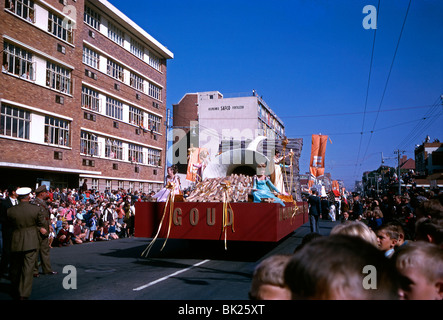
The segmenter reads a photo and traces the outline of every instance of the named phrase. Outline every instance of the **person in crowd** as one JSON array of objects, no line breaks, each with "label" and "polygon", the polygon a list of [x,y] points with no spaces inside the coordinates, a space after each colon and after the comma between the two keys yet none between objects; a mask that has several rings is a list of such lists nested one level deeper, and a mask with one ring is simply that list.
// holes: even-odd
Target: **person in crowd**
[{"label": "person in crowd", "polygon": [[117,227],[116,222],[114,219],[110,224],[108,229],[109,239],[114,240],[119,239],[119,237],[117,233]]},{"label": "person in crowd", "polygon": [[34,267],[37,259],[37,251],[40,245],[39,234],[45,235],[48,231],[44,228],[45,224],[45,219],[43,211],[37,206],[30,203],[32,189],[27,187],[17,189],[19,204],[8,209],[7,212],[7,218],[11,231],[11,262],[10,273],[12,289],[12,295],[14,299],[26,300],[30,297],[32,289]]},{"label": "person in crowd", "polygon": [[291,257],[292,256],[278,254],[280,255],[273,255],[267,258],[257,265],[254,271],[250,290],[249,297],[252,300],[291,300],[291,293],[284,280],[284,270]]},{"label": "person in crowd", "polygon": [[1,204],[0,211],[0,223],[2,230],[2,248],[0,264],[0,277],[9,277],[9,271],[11,255],[11,249],[12,229],[8,222],[7,213],[8,209],[19,204],[17,192],[18,186],[10,186],[7,190],[7,195]]},{"label": "person in crowd", "polygon": [[60,247],[65,246],[69,246],[71,243],[72,234],[69,230],[69,226],[68,222],[64,221],[62,224],[62,228],[57,232],[56,239],[56,244]]},{"label": "person in crowd", "polygon": [[52,226],[54,225],[50,225],[49,227],[48,244],[49,248],[53,248],[52,245],[54,240],[56,236],[54,227]]},{"label": "person in crowd", "polygon": [[332,228],[330,235],[339,234],[358,237],[362,238],[376,247],[378,247],[378,243],[377,236],[374,231],[370,229],[367,225],[359,221],[347,221],[347,222],[336,225]]},{"label": "person in crowd", "polygon": [[[285,282],[290,289],[292,299],[297,300],[395,300],[399,298],[399,281],[395,267],[374,245],[359,237],[337,234],[322,237],[310,242],[292,256],[286,267],[284,274]],[[367,269],[369,265],[371,269]]]},{"label": "person in crowd", "polygon": [[87,233],[84,227],[83,228],[83,224],[82,220],[78,219],[76,219],[73,229],[72,236],[73,241],[77,244],[81,244],[86,241],[87,237]]},{"label": "person in crowd", "polygon": [[321,201],[319,197],[318,196],[318,191],[315,189],[312,190],[312,195],[309,196],[308,201],[309,209],[310,231],[313,232],[319,233],[319,223],[318,221],[320,217],[321,219],[322,214]]},{"label": "person in crowd", "polygon": [[296,247],[294,251],[294,253],[300,250],[308,243],[318,238],[322,237],[324,236],[316,232],[312,232],[307,234],[302,238],[302,240],[301,244]]},{"label": "person in crowd", "polygon": [[400,298],[404,300],[443,300],[443,250],[434,244],[422,241],[416,241],[410,242],[398,249],[392,257],[398,271],[403,278],[402,285],[400,291]]},{"label": "person in crowd", "polygon": [[399,234],[397,226],[393,225],[383,225],[375,231],[378,239],[378,246],[381,251],[384,252],[385,256],[389,258],[393,255],[395,246],[396,246],[399,239]]},{"label": "person in crowd", "polygon": [[104,231],[104,227],[100,225],[94,233],[94,241],[106,241],[108,240],[107,236]]},{"label": "person in crowd", "polygon": [[443,248],[443,219],[423,217],[417,221],[415,229],[415,240],[419,240],[432,243],[437,245]]},{"label": "person in crowd", "polygon": [[353,221],[357,219],[359,215],[363,215],[363,206],[360,199],[360,194],[358,193],[354,193],[353,196],[353,204],[352,209],[349,213]]},{"label": "person in crowd", "polygon": [[[58,273],[52,270],[50,258],[50,247],[49,242],[50,218],[51,212],[50,214],[46,200],[47,201],[49,197],[47,188],[44,184],[35,190],[36,197],[30,202],[39,207],[44,217],[44,228],[49,231],[45,234],[39,234],[39,241],[40,245],[37,251],[37,258],[35,262],[34,271],[34,276],[37,277],[39,276],[39,264],[42,269],[43,274],[47,275],[48,274],[53,275]],[[38,259],[40,257],[40,263],[39,263]]]}]

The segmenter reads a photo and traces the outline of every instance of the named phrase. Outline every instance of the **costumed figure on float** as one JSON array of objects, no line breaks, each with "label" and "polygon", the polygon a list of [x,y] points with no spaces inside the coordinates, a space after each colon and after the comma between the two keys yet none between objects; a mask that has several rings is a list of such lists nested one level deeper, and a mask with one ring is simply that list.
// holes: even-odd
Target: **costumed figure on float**
[{"label": "costumed figure on float", "polygon": [[274,185],[271,181],[269,177],[265,175],[266,169],[266,164],[259,164],[257,167],[257,174],[254,178],[254,182],[253,186],[252,191],[254,202],[258,203],[262,202],[262,199],[273,199],[270,201],[279,203],[283,206],[285,206],[284,202],[276,196],[281,193]]},{"label": "costumed figure on float", "polygon": [[181,185],[179,176],[177,174],[177,168],[176,166],[172,166],[167,169],[168,175],[166,181],[166,186],[156,193],[156,194],[152,197],[157,199],[157,202],[166,202],[168,198],[171,191],[171,189],[167,187],[167,186],[171,184],[173,185],[174,193],[176,195],[180,195],[182,194],[181,189]]}]

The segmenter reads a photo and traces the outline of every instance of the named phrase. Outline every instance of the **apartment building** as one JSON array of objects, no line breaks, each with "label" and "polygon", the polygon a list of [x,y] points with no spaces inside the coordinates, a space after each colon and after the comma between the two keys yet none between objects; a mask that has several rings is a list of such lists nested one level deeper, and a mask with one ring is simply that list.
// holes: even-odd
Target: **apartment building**
[{"label": "apartment building", "polygon": [[101,0],[5,0],[0,3],[0,24],[2,47],[2,71],[0,75],[0,99],[1,103],[0,126],[0,189],[12,185],[35,187],[41,184],[57,187],[77,188],[87,178],[89,188],[102,191],[120,189],[143,192],[160,189],[163,185],[166,142],[166,88],[167,60],[173,59],[173,53],[155,39],[109,2]]}]

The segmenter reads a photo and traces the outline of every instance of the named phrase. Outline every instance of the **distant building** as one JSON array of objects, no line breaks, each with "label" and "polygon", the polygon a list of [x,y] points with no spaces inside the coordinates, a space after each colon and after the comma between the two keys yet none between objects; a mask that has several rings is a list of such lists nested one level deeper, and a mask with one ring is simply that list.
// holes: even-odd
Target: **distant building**
[{"label": "distant building", "polygon": [[[223,94],[217,91],[188,93],[177,103],[173,105],[173,124],[174,128],[183,130],[187,135],[187,147],[208,147],[212,157],[223,150],[221,149],[245,146],[258,136],[265,136],[279,142],[285,137],[285,130],[284,123],[266,103],[254,90],[249,96],[245,94],[237,97],[225,98]],[[185,172],[185,164],[180,163],[180,171]]]},{"label": "distant building", "polygon": [[436,141],[430,142],[429,136],[422,145],[416,147],[415,152],[416,174],[417,175],[416,179],[417,186],[423,186],[433,188],[443,188],[443,143]]},{"label": "distant building", "polygon": [[102,191],[116,189],[146,192],[164,185],[164,153],[166,145],[166,129],[164,124],[166,113],[166,86],[167,60],[172,59],[174,54],[106,0],[69,1],[49,0],[42,1],[24,0],[8,0],[2,2],[0,13],[0,24],[2,43],[2,72],[0,76],[1,113],[0,118],[0,146],[2,153],[0,160],[1,189],[11,184],[34,187],[42,183],[55,187],[77,188],[87,178],[88,188]]},{"label": "distant building", "polygon": [[415,155],[416,173],[417,175],[426,177],[435,173],[443,173],[443,143],[439,142],[426,142],[419,146],[415,150]]}]

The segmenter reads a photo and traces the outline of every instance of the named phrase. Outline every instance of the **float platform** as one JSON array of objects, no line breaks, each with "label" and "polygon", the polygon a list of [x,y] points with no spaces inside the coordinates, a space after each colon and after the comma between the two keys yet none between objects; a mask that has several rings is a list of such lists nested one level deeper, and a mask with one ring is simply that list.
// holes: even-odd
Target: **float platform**
[{"label": "float platform", "polygon": [[[248,203],[231,203],[227,216],[226,240],[235,241],[278,242],[308,221],[308,206],[306,202],[297,202],[298,210],[294,212],[295,204],[290,202],[285,203],[285,207],[277,203]],[[169,239],[218,240],[225,240],[225,234],[223,226],[223,202],[174,202]],[[154,237],[157,232],[164,213],[166,203],[158,202],[136,202],[135,219],[135,237],[148,238]],[[167,238],[170,208],[168,203],[167,211],[158,238]]]}]

